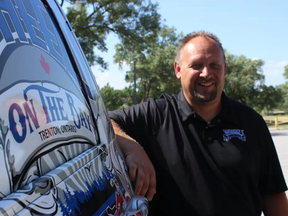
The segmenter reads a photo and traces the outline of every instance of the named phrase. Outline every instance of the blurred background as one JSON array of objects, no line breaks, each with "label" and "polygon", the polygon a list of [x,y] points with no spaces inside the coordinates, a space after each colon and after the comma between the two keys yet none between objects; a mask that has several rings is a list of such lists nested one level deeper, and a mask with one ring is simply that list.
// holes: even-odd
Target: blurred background
[{"label": "blurred background", "polygon": [[108,110],[112,110],[128,106],[145,101],[150,97],[159,97],[162,92],[177,93],[181,90],[180,81],[175,77],[173,65],[179,40],[185,35],[193,31],[204,30],[213,33],[219,37],[224,48],[227,61],[227,73],[224,91],[228,96],[248,105],[253,108],[263,116],[270,128],[288,128],[288,15],[287,11],[288,1],[282,0],[230,0],[177,0],[116,0],[58,0],[67,16],[85,53],[102,94],[103,99]]}]

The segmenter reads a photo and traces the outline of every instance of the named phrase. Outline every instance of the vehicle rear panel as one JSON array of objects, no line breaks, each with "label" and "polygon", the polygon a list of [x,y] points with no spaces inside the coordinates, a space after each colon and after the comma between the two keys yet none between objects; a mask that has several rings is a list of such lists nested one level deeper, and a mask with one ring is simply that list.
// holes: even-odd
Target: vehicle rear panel
[{"label": "vehicle rear panel", "polygon": [[0,168],[2,172],[0,176],[0,215],[41,215],[45,214],[62,215],[119,215],[133,194],[124,159],[114,138],[112,127],[100,94],[83,53],[70,26],[56,1],[24,0],[6,0],[0,2],[0,142]]}]

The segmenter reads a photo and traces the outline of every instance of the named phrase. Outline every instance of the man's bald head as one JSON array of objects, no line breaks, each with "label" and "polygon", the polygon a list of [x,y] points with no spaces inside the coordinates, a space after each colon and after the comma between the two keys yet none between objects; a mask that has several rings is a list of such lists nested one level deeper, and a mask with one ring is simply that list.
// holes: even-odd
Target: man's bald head
[{"label": "man's bald head", "polygon": [[175,60],[180,66],[181,64],[181,55],[183,48],[188,42],[194,38],[198,37],[202,37],[209,38],[216,42],[219,46],[221,49],[223,56],[225,62],[226,60],[223,48],[221,43],[218,37],[215,35],[211,33],[203,31],[196,31],[198,32],[193,32],[186,35],[180,42],[177,49],[177,54]]}]

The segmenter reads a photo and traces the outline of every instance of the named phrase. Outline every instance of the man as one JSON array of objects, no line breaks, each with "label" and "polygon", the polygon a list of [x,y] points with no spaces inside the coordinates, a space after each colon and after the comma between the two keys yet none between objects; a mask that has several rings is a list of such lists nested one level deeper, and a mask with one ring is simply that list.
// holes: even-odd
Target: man
[{"label": "man", "polygon": [[[272,139],[265,123],[260,115],[250,108],[229,98],[223,93],[224,81],[226,74],[226,63],[222,46],[218,38],[210,33],[201,31],[189,34],[180,42],[177,52],[176,60],[174,64],[176,76],[181,82],[183,90],[177,95],[171,95],[163,94],[159,99],[151,99],[145,102],[120,111],[109,112],[118,142],[126,158],[130,176],[133,180],[137,177],[135,194],[146,195],[150,203],[150,215],[186,215],[221,216],[225,215],[242,216],[260,216],[262,209],[266,215],[277,216],[288,215],[288,203],[285,193],[287,189]],[[157,194],[155,190],[155,170],[157,183]]]}]

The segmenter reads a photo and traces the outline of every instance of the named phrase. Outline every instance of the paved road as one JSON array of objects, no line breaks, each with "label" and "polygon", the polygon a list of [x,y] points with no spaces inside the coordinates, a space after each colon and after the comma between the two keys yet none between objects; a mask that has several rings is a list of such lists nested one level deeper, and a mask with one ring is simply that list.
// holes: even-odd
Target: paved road
[{"label": "paved road", "polygon": [[[270,132],[272,136],[274,142],[278,155],[282,168],[287,185],[288,183],[288,130],[273,130],[273,128]],[[288,192],[286,192],[286,193],[288,197]]]},{"label": "paved road", "polygon": [[[274,142],[278,155],[281,165],[284,176],[287,184],[288,184],[288,130],[279,130],[271,129],[270,132],[272,136]],[[288,191],[286,191],[286,194],[288,198]],[[260,216],[264,216],[263,212]]]}]

